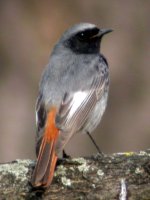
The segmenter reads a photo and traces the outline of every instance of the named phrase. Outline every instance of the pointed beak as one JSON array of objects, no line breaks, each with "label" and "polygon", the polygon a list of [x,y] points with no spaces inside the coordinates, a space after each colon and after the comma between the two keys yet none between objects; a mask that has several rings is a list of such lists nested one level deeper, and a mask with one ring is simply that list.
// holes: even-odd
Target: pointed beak
[{"label": "pointed beak", "polygon": [[113,31],[112,29],[100,29],[99,34],[99,36],[102,36]]},{"label": "pointed beak", "polygon": [[93,38],[97,37],[101,38],[102,36],[113,31],[112,29],[100,29],[98,33],[92,37],[95,37]]}]

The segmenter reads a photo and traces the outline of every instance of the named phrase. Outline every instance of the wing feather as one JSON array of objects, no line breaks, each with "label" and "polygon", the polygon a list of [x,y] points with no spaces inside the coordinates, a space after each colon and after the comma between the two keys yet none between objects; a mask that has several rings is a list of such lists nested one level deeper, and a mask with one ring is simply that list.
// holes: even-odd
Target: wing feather
[{"label": "wing feather", "polygon": [[104,74],[100,73],[101,74],[96,75],[92,83],[90,88],[87,90],[78,91],[70,94],[66,93],[56,117],[56,123],[59,128],[65,132],[70,132],[70,131],[74,132],[75,131],[76,132],[80,130],[86,121],[91,111],[95,106],[97,102],[102,96],[104,92],[105,86],[105,79]]}]

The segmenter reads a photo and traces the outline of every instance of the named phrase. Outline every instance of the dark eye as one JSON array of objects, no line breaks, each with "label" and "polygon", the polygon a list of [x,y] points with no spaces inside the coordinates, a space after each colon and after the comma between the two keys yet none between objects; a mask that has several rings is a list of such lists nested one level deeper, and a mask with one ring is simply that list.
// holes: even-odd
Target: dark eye
[{"label": "dark eye", "polygon": [[83,40],[86,39],[86,34],[83,32],[82,32],[78,34],[79,39]]},{"label": "dark eye", "polygon": [[99,30],[98,28],[94,28],[92,29],[88,29],[84,31],[78,33],[77,36],[80,40],[87,40],[98,34]]}]

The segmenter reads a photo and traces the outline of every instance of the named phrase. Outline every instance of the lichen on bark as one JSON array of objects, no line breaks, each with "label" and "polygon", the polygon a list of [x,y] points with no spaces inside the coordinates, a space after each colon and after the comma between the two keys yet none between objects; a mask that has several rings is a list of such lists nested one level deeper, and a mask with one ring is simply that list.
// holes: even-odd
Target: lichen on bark
[{"label": "lichen on bark", "polygon": [[40,190],[42,189],[35,190],[31,187],[30,180],[31,176],[35,163],[34,161],[28,160],[16,160],[12,162],[4,164],[0,164],[0,200],[15,199],[23,200],[26,199],[42,199],[46,200],[51,199],[61,199],[70,200],[77,199],[102,200],[106,199],[111,200],[115,199],[142,200],[150,200],[150,150],[142,151],[137,153],[133,152],[118,153],[110,155],[104,155],[102,156],[96,155],[86,158],[82,158],[64,159],[59,161],[59,164],[56,169],[54,178],[52,183],[50,187],[45,190]]}]

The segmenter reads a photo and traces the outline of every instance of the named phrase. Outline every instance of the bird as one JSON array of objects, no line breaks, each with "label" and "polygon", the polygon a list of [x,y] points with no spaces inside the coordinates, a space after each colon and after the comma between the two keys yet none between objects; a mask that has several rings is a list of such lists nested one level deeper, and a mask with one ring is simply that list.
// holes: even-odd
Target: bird
[{"label": "bird", "polygon": [[86,133],[91,134],[99,124],[106,108],[109,90],[109,69],[107,60],[100,52],[101,40],[105,34],[112,32],[112,29],[102,29],[91,23],[80,23],[74,25],[64,32],[52,50],[48,63],[43,72],[39,86],[39,91],[36,104],[36,150],[37,160],[31,179],[31,183],[34,188],[40,187],[45,188],[49,187],[53,179],[55,169],[58,158],[58,154],[63,151],[65,146],[74,135],[80,133]]}]

